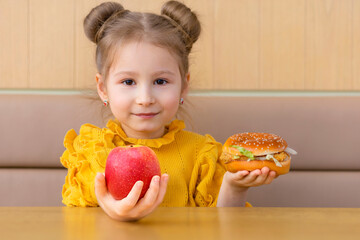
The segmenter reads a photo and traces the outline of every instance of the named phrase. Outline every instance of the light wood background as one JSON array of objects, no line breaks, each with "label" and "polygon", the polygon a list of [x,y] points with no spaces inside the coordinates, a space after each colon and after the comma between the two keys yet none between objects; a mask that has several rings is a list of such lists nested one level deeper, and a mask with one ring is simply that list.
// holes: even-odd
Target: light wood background
[{"label": "light wood background", "polygon": [[[201,37],[195,45],[191,60],[192,89],[201,90],[249,90],[354,91],[360,90],[360,0],[184,0],[186,4],[199,14],[203,29]],[[102,0],[0,0],[0,89],[84,89],[93,87],[95,80],[94,45],[83,34],[82,22],[87,13]],[[119,0],[125,8],[134,11],[147,11],[159,13],[164,0]]]}]

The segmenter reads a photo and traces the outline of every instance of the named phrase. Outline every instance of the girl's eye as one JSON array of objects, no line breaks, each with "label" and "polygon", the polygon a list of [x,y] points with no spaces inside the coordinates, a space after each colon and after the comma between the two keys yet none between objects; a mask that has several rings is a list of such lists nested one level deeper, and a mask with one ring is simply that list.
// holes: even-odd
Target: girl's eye
[{"label": "girl's eye", "polygon": [[158,85],[163,85],[167,83],[168,82],[164,79],[157,79],[156,81],[155,79],[155,84]]},{"label": "girl's eye", "polygon": [[122,81],[123,84],[126,85],[134,85],[135,83],[133,80],[129,79],[127,80]]}]

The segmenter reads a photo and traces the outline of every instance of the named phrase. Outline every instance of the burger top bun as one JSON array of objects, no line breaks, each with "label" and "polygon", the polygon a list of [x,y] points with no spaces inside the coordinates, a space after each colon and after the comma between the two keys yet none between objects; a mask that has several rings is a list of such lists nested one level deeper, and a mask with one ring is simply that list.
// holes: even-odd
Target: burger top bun
[{"label": "burger top bun", "polygon": [[245,148],[247,150],[252,152],[254,156],[266,155],[267,154],[272,154],[284,151],[288,145],[286,141],[281,137],[274,134],[266,133],[241,133],[230,136],[226,141],[223,146],[223,151],[227,152],[231,154],[238,154],[238,149],[231,147],[233,145]]}]

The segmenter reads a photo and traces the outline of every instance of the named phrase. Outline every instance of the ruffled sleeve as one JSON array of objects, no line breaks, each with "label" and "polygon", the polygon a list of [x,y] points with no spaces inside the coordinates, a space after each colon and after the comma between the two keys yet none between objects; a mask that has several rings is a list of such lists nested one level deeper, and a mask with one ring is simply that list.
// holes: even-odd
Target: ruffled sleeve
[{"label": "ruffled sleeve", "polygon": [[[222,183],[223,177],[226,171],[224,164],[218,160],[221,154],[222,150],[222,145],[214,140],[210,135],[206,135],[206,139],[204,144],[200,149],[192,174],[189,187],[189,191],[190,201],[192,206],[207,207],[216,207],[218,196],[219,191]],[[253,207],[250,203],[246,202],[245,207]]]},{"label": "ruffled sleeve", "polygon": [[98,204],[95,194],[94,181],[97,172],[104,172],[107,157],[110,151],[115,147],[113,143],[114,134],[112,132],[105,129],[101,129],[90,124],[86,124],[81,127],[79,135],[73,130],[68,131],[64,140],[64,145],[66,149],[60,159],[63,166],[68,169],[68,173],[66,177],[62,192],[63,199],[63,203],[68,206],[97,206]]},{"label": "ruffled sleeve", "polygon": [[201,144],[203,146],[199,146],[199,150],[195,165],[192,174],[189,187],[189,193],[190,201],[193,205],[203,207],[215,207],[217,202],[218,193],[222,182],[223,176],[226,171],[224,166],[222,162],[218,161],[219,157],[221,153],[222,145],[214,140],[210,135],[206,135],[205,142]]}]

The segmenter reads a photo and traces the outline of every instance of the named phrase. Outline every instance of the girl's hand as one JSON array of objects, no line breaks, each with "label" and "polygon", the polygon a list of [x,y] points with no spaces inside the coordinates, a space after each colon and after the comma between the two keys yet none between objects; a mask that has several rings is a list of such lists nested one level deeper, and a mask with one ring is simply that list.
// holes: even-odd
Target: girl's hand
[{"label": "girl's hand", "polygon": [[115,200],[112,196],[108,191],[105,180],[105,176],[101,173],[97,173],[95,180],[95,193],[100,207],[104,210],[107,215],[116,220],[123,221],[135,221],[140,219],[148,215],[156,209],[161,203],[165,195],[168,181],[169,177],[167,174],[163,174],[161,178],[158,176],[154,176],[151,181],[150,186],[143,198],[139,200],[139,197],[143,186],[143,182],[141,181],[136,182],[133,187],[128,196],[121,200]]},{"label": "girl's hand", "polygon": [[246,202],[247,195],[247,191],[249,187],[253,187],[271,183],[276,177],[276,172],[271,170],[267,167],[263,167],[265,168],[255,170],[250,172],[245,170],[246,171],[239,171],[235,173],[227,172],[225,173],[221,187],[219,193],[217,204],[218,207],[244,207]]},{"label": "girl's hand", "polygon": [[225,176],[226,180],[231,186],[239,189],[240,190],[245,190],[250,187],[254,187],[266,184],[270,184],[277,176],[275,171],[270,171],[269,167],[264,167],[260,170],[261,169],[254,170],[250,172],[245,170],[236,172],[237,173],[226,172]]}]

